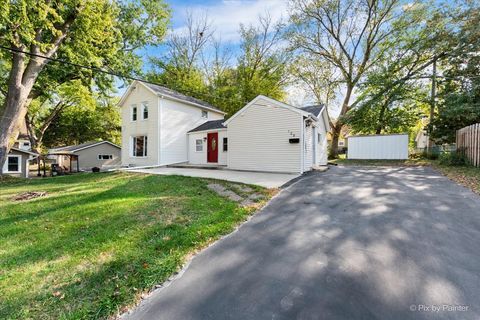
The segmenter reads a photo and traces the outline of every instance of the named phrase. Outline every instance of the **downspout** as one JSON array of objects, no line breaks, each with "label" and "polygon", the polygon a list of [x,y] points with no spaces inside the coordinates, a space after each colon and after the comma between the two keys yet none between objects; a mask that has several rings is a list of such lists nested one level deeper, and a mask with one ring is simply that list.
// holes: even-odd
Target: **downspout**
[{"label": "downspout", "polygon": [[303,116],[301,118],[301,137],[300,141],[301,145],[301,155],[300,160],[301,158],[300,170],[300,174],[303,174],[304,172],[304,160],[305,144],[304,146],[305,140],[305,120]]},{"label": "downspout", "polygon": [[157,165],[161,165],[161,129],[162,109],[161,100],[162,96],[158,96],[157,101],[157,140],[158,138],[157,143],[158,156]]}]

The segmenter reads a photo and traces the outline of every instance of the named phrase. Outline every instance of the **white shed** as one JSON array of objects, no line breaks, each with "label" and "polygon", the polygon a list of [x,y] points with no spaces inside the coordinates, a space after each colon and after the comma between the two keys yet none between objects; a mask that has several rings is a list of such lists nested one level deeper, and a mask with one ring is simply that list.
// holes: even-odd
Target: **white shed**
[{"label": "white shed", "polygon": [[408,159],[408,147],[409,139],[408,134],[393,134],[391,135],[374,135],[352,136],[348,137],[348,149],[347,154],[349,159],[358,159],[385,160],[383,159],[399,160]]},{"label": "white shed", "polygon": [[264,96],[260,95],[236,113],[224,123],[227,128],[228,140],[228,156],[227,163],[229,169],[255,171],[301,173],[308,171],[318,165],[327,165],[327,132],[329,128],[328,116],[323,106],[313,106],[302,108],[297,108]]}]

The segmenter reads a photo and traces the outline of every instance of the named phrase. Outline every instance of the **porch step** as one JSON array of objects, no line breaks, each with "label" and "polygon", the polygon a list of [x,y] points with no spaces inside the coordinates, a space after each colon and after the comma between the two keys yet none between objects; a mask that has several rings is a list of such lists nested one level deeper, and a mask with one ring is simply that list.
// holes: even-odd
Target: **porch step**
[{"label": "porch step", "polygon": [[184,163],[181,163],[177,164],[167,165],[168,168],[179,168],[202,169],[219,170],[226,169],[226,165],[203,164],[192,164]]}]

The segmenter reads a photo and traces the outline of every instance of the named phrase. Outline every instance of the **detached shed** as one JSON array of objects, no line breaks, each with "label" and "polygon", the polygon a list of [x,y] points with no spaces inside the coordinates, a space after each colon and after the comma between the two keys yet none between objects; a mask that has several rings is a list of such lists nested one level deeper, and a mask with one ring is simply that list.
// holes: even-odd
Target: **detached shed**
[{"label": "detached shed", "polygon": [[409,141],[408,134],[394,134],[390,135],[375,135],[353,136],[348,137],[348,148],[347,155],[349,159],[361,159],[382,160],[386,159],[397,160],[401,160],[408,159],[408,145]]}]

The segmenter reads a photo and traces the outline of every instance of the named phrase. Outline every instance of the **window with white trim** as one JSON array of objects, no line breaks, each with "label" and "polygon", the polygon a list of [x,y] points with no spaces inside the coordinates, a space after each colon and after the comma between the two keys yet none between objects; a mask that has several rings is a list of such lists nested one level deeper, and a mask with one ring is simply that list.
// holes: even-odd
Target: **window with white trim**
[{"label": "window with white trim", "polygon": [[17,173],[21,172],[21,156],[19,155],[8,155],[4,167],[4,172],[9,173]]},{"label": "window with white trim", "polygon": [[148,119],[149,114],[148,105],[145,101],[143,104],[142,102],[142,118],[143,120]]},{"label": "window with white trim", "polygon": [[202,118],[208,118],[208,111],[204,110],[200,111],[202,112]]},{"label": "window with white trim", "polygon": [[195,148],[196,152],[202,152],[203,150],[203,139],[196,139],[196,145],[195,143],[196,150]]},{"label": "window with white trim", "polygon": [[132,138],[132,153],[133,157],[146,157],[147,155],[147,136],[135,136],[133,137]]},{"label": "window with white trim", "polygon": [[318,138],[317,143],[320,144],[321,144],[322,140],[321,141],[322,138],[321,133],[318,133],[317,136],[317,140]]},{"label": "window with white trim", "polygon": [[137,119],[137,107],[136,105],[132,105],[131,108],[131,121],[136,121]]},{"label": "window with white trim", "polygon": [[113,159],[113,155],[111,154],[99,154],[98,156],[98,160],[108,160]]}]

